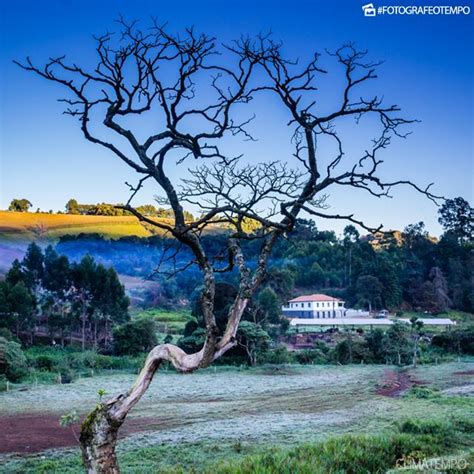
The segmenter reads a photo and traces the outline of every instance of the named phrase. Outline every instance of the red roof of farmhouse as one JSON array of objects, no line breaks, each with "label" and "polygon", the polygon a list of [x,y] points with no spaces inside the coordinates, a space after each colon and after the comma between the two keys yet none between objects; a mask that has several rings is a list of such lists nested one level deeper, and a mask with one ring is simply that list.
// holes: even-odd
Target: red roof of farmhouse
[{"label": "red roof of farmhouse", "polygon": [[314,294],[310,295],[303,295],[290,300],[288,301],[291,302],[311,302],[332,301],[342,301],[341,299],[322,294]]}]

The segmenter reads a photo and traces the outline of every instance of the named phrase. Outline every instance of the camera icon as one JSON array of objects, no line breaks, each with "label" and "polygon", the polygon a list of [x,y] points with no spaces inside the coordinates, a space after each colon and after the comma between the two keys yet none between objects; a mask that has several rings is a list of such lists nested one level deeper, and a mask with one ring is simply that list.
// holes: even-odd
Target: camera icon
[{"label": "camera icon", "polygon": [[368,17],[372,17],[376,16],[376,10],[373,4],[371,3],[363,6],[362,7],[363,13],[364,11],[364,16]]}]

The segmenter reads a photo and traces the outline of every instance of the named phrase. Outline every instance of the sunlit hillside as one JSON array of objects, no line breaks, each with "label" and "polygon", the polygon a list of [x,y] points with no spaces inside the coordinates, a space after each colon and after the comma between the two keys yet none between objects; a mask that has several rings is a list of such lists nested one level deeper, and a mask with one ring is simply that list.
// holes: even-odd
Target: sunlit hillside
[{"label": "sunlit hillside", "polygon": [[151,235],[153,231],[142,225],[134,216],[104,216],[34,213],[28,213],[0,211],[0,240],[21,240],[25,241],[43,239],[56,239],[64,235],[69,235],[97,233],[110,238],[116,238],[133,235],[143,237]]}]

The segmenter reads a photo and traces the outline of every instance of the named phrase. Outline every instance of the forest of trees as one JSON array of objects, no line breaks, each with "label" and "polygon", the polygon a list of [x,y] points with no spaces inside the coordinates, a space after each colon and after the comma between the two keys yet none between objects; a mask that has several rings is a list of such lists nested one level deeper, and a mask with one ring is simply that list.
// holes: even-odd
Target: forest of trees
[{"label": "forest of trees", "polygon": [[[312,221],[299,220],[294,233],[276,245],[269,264],[269,270],[264,286],[274,290],[280,304],[298,294],[318,291],[345,299],[348,306],[374,310],[387,309],[394,311],[413,310],[437,313],[452,309],[474,312],[472,213],[468,203],[461,198],[447,201],[440,209],[439,218],[446,231],[439,240],[429,236],[422,222],[409,225],[400,233],[362,237],[352,224],[346,227],[340,239],[332,231],[319,231]],[[143,305],[175,307],[178,301],[193,301],[199,292],[199,277],[193,266],[177,273],[173,270],[189,261],[190,253],[170,239],[159,235],[147,238],[130,237],[112,241],[92,235],[62,238],[57,247],[58,251],[76,260],[87,252],[106,265],[112,266],[120,273],[158,280],[161,285],[147,292]],[[210,233],[203,238],[203,244],[210,255],[221,255],[226,238],[220,232]],[[258,245],[249,240],[243,247],[249,259],[256,259]],[[231,285],[235,285],[235,273],[220,279]],[[158,262],[162,262],[159,272],[155,272]],[[164,255],[174,256],[167,259]]]},{"label": "forest of trees", "polygon": [[[80,203],[74,198],[68,200],[65,206],[65,213],[72,215],[86,215],[109,216],[129,216],[132,214],[123,208],[123,204],[102,203],[90,204]],[[145,204],[136,207],[136,210],[143,215],[149,217],[155,217],[163,219],[175,219],[171,209],[166,209],[161,207],[157,207],[151,204]],[[10,203],[7,211],[14,212],[28,212],[34,205],[26,198],[19,199],[15,198]],[[190,211],[183,211],[187,221],[193,221],[194,217]],[[42,212],[38,207],[36,213]],[[52,215],[52,209],[47,212]],[[64,212],[58,211],[59,215]]]},{"label": "forest of trees", "polygon": [[[123,209],[121,204],[100,203],[94,204],[81,204],[75,199],[71,199],[66,203],[65,210],[67,214],[78,215],[91,215],[114,216],[123,216],[132,215],[127,210]],[[156,217],[166,219],[171,219],[175,218],[171,209],[159,208],[151,204],[146,204],[136,207],[136,210],[146,217]],[[185,211],[186,219],[190,221],[194,219],[193,215],[189,212]]]},{"label": "forest of trees", "polygon": [[28,248],[25,256],[22,261],[15,260],[4,281],[0,281],[0,327],[7,328],[26,344],[34,344],[36,336],[47,337],[52,341],[58,341],[63,347],[67,339],[80,341],[83,349],[86,347],[105,348],[111,344],[113,327],[129,319],[128,309],[129,301],[114,269],[96,263],[91,256],[85,255],[79,262],[71,263],[65,255],[59,255],[51,245],[43,251],[37,244],[31,243]]},{"label": "forest of trees", "polygon": [[[446,231],[439,240],[429,237],[422,222],[408,226],[400,233],[362,237],[353,225],[347,225],[341,238],[337,238],[334,232],[318,230],[313,221],[299,220],[293,233],[288,239],[282,239],[275,247],[264,284],[243,315],[244,324],[238,331],[239,347],[233,352],[246,355],[255,362],[256,353],[284,333],[286,320],[280,317],[280,305],[299,293],[322,292],[346,299],[348,307],[356,307],[378,311],[385,308],[398,312],[409,310],[438,313],[453,309],[474,313],[472,210],[462,198],[446,201],[438,216]],[[128,321],[128,300],[115,272],[157,280],[158,284],[148,289],[139,304],[145,307],[162,307],[172,309],[187,304],[196,319],[188,323],[180,345],[187,350],[196,350],[202,343],[205,333],[205,324],[200,305],[202,289],[198,272],[191,266],[182,271],[174,271],[190,259],[189,253],[172,239],[160,235],[147,238],[131,237],[108,241],[97,235],[63,237],[54,249],[50,246],[43,252],[37,244],[31,244],[23,260],[14,262],[4,281],[0,282],[0,325],[8,328],[30,344],[41,330],[63,345],[72,336],[84,346],[106,348],[110,346],[114,328],[123,353],[130,352],[126,336],[138,328],[117,326]],[[215,313],[218,326],[224,328],[228,310],[237,290],[234,273],[229,273],[216,284]],[[203,244],[210,255],[219,255],[226,239],[222,232],[210,233],[203,238]],[[249,259],[255,259],[258,251],[256,244],[250,240],[242,246]]]}]

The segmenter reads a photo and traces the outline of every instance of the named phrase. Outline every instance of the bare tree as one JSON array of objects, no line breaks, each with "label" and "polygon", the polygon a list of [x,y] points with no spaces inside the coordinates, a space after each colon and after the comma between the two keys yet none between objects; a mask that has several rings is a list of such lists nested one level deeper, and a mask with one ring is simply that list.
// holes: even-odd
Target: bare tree
[{"label": "bare tree", "polygon": [[[143,222],[166,231],[183,247],[191,250],[193,258],[185,266],[198,265],[203,277],[202,309],[206,325],[205,342],[199,352],[188,354],[173,344],[162,344],[151,350],[135,383],[129,390],[97,406],[83,422],[80,439],[85,466],[90,473],[119,473],[115,450],[118,432],[126,416],[146,391],[156,371],[164,361],[170,362],[179,372],[191,372],[208,365],[237,344],[236,334],[243,312],[264,278],[269,257],[276,241],[292,230],[301,212],[322,218],[347,220],[371,231],[375,230],[353,216],[325,213],[328,188],[338,186],[359,188],[377,197],[388,196],[393,186],[406,184],[434,200],[436,196],[406,180],[386,182],[379,177],[379,153],[388,146],[393,136],[405,136],[399,129],[412,121],[398,117],[399,107],[384,105],[379,97],[355,98],[358,87],[374,79],[377,64],[365,61],[366,54],[348,45],[331,54],[342,67],[344,82],[339,103],[331,113],[316,114],[314,96],[318,77],[327,73],[319,65],[319,54],[304,66],[283,58],[281,46],[268,37],[243,38],[229,45],[218,45],[213,38],[188,28],[181,36],[173,35],[156,22],[146,32],[120,19],[121,31],[118,37],[108,34],[96,38],[97,64],[92,70],[67,62],[65,56],[52,58],[39,68],[28,57],[20,66],[50,81],[61,84],[70,94],[62,100],[66,105],[65,113],[78,118],[85,138],[109,150],[139,174],[138,184],[130,186],[131,196],[124,208]],[[222,151],[222,139],[229,135],[241,136],[245,141],[254,139],[248,129],[252,118],[237,119],[243,106],[257,95],[276,94],[288,112],[294,155],[284,159],[244,164],[240,156],[232,156]],[[336,127],[337,120],[353,116],[356,125],[365,115],[377,118],[380,133],[362,157],[346,157]],[[144,215],[132,206],[132,200],[147,180],[154,181],[174,214],[174,223],[170,224]],[[219,333],[214,313],[215,281],[220,273],[238,271],[240,288],[229,310],[225,331]],[[219,255],[209,255],[203,246],[202,234],[205,229],[223,223],[228,230],[226,247]],[[259,239],[260,251],[255,268],[249,266],[241,244],[248,239]],[[324,165],[316,144],[324,138],[336,144],[336,154]],[[134,131],[127,126],[144,115],[148,123],[156,124],[156,133],[142,139],[140,125]],[[178,183],[171,181],[169,170],[171,166],[186,166],[191,159],[197,161]],[[186,221],[183,206],[189,203],[199,207],[203,213],[193,222]],[[102,135],[99,125],[108,132]],[[101,138],[115,136],[116,140]]]}]

